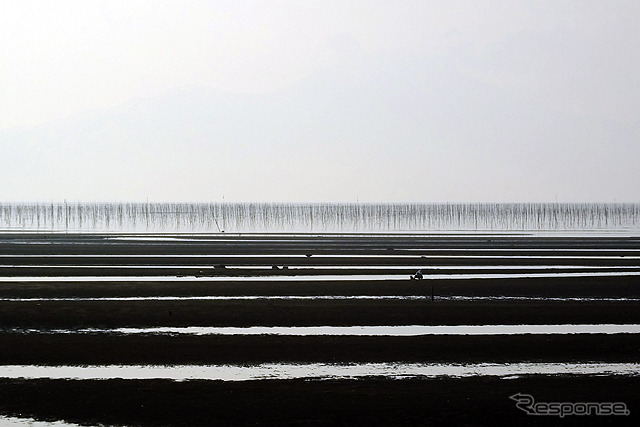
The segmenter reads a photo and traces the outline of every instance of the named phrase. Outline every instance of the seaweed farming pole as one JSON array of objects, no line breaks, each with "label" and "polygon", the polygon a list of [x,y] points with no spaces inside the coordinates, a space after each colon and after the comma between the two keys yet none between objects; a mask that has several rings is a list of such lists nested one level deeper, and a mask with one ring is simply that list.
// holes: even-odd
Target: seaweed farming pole
[{"label": "seaweed farming pole", "polygon": [[226,230],[225,211],[225,197],[223,193],[222,198],[222,207],[221,211],[222,215],[222,221],[223,225],[222,229]]}]

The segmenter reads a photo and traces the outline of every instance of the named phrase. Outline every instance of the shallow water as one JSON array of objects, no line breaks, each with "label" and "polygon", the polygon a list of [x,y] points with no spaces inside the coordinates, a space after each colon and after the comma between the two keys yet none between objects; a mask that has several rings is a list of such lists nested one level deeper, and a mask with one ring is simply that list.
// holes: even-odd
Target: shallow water
[{"label": "shallow water", "polygon": [[[431,300],[432,296],[407,295],[282,295],[242,295],[238,296],[144,296],[122,297],[54,297],[0,298],[0,301],[21,302],[58,301],[180,301],[253,300]],[[488,300],[495,301],[505,300],[530,301],[605,301],[609,302],[640,301],[640,298],[630,298],[620,297],[616,298],[604,297],[540,297],[518,296],[434,296],[433,300],[468,301]]]},{"label": "shallow water", "polygon": [[62,421],[38,421],[32,418],[20,418],[16,417],[0,416],[0,426],[5,427],[81,427],[81,425]]},{"label": "shallow water", "polygon": [[[328,264],[316,266],[297,265],[283,270],[279,266],[281,274],[292,274],[301,271],[309,272],[314,271],[320,272],[328,270],[362,270],[366,271],[387,270],[396,270],[398,275],[406,275],[406,271],[416,271],[420,269],[427,271],[436,270],[456,271],[461,270],[503,270],[507,272],[511,270],[552,270],[586,270],[585,273],[591,273],[587,270],[606,270],[600,272],[619,271],[630,271],[637,270],[640,274],[640,266],[616,266],[550,265],[430,265],[424,268],[424,264],[406,265],[383,265],[379,266],[361,265],[332,265]],[[210,264],[194,265],[181,265],[177,264],[163,265],[140,265],[128,264],[124,265],[114,264],[77,265],[53,264],[40,265],[26,264],[16,264],[0,265],[0,267],[19,268],[44,268],[53,270],[58,269],[75,269],[79,271],[91,269],[107,269],[111,270],[126,269],[154,270],[155,271],[183,269],[211,271],[214,267]],[[274,268],[263,265],[247,264],[234,264],[233,266],[227,267],[222,271],[216,270],[216,275],[225,274],[237,274],[239,269],[249,269],[253,271],[272,272]]]},{"label": "shallow water", "polygon": [[555,325],[436,325],[370,326],[278,326],[266,327],[262,326],[244,327],[202,327],[198,326],[186,327],[111,328],[107,329],[94,328],[72,329],[55,329],[51,330],[41,329],[9,329],[4,331],[16,333],[77,334],[97,334],[95,333],[132,335],[139,334],[166,334],[173,335],[177,334],[196,335],[277,335],[300,336],[412,336],[435,335],[484,335],[559,334],[617,334],[628,333],[635,334],[640,333],[640,325],[636,324],[557,324]]},{"label": "shallow water", "polygon": [[577,375],[616,375],[635,376],[640,375],[640,364],[636,363],[515,363],[497,364],[491,363],[469,364],[386,363],[326,364],[317,363],[302,364],[277,363],[273,364],[241,365],[123,365],[75,366],[5,365],[0,367],[0,378],[85,380],[108,379],[165,379],[177,381],[204,380],[239,381],[277,379],[281,380],[306,378],[323,379],[351,379],[374,376],[381,376],[399,379],[422,377],[426,378],[487,376],[510,377],[529,374],[548,375],[570,374]]},{"label": "shallow water", "polygon": [[[465,255],[470,249],[450,248],[433,248],[415,249],[411,248],[413,252],[423,250],[430,255],[414,255],[402,254],[403,249],[393,250],[401,253],[389,254],[312,254],[313,258],[340,258],[382,258],[386,259],[403,258],[414,258],[419,261],[425,258],[437,257],[442,258],[487,258],[491,259],[528,258],[543,259],[547,258],[554,259],[620,259],[621,255],[554,255],[553,252],[568,251],[577,253],[584,252],[590,253],[620,251],[626,253],[633,253],[638,256],[624,256],[625,259],[640,259],[640,249],[582,249],[576,248],[560,249],[542,249],[538,248],[524,249],[512,248],[508,249],[474,248],[474,252],[485,252],[489,255]],[[307,255],[297,255],[289,253],[271,253],[267,254],[180,254],[146,254],[142,255],[122,254],[72,254],[49,254],[45,255],[31,254],[20,254],[0,255],[0,260],[5,257],[18,258],[40,258],[44,257],[53,259],[60,258],[82,258],[87,257],[96,258],[124,258],[128,259],[143,258],[199,258],[203,259],[210,258],[218,259],[231,258],[272,258],[277,257],[296,258],[305,258]],[[542,255],[518,255],[517,252],[540,252]],[[513,255],[491,255],[492,252],[506,252],[513,253]],[[437,254],[437,252],[461,252],[457,255]],[[12,239],[11,243],[16,243]]]},{"label": "shallow water", "polygon": [[423,300],[430,299],[432,297],[408,295],[410,296],[396,295],[356,295],[352,296],[338,295],[321,295],[317,296],[295,295],[288,296],[284,295],[272,296],[268,295],[262,296],[166,296],[102,297],[64,297],[42,298],[38,297],[28,298],[0,298],[0,301],[25,302],[50,301],[155,301],[205,301],[210,300],[214,301],[239,300]]}]

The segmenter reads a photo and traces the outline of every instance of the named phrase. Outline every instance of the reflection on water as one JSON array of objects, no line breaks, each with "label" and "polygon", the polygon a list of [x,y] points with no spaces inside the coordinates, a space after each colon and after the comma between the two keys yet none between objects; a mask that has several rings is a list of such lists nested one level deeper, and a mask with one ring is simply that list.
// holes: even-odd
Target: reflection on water
[{"label": "reflection on water", "polygon": [[[83,302],[88,301],[202,301],[268,300],[272,301],[299,300],[425,300],[431,300],[432,296],[406,295],[316,295],[312,296],[306,295],[279,295],[275,296],[267,295],[240,295],[238,296],[145,296],[123,297],[54,297],[50,298],[40,297],[14,298],[0,298],[0,301],[17,302],[71,301]],[[640,298],[624,297],[553,297],[519,296],[434,296],[432,300],[445,301],[477,301],[481,300],[496,301],[601,301],[613,302],[640,301]]]},{"label": "reflection on water", "polygon": [[[590,274],[590,270],[598,270],[605,273],[617,271],[634,271],[640,273],[640,267],[631,265],[536,265],[430,265],[424,268],[421,264],[407,265],[336,265],[327,264],[316,266],[296,265],[290,268],[290,263],[282,274],[297,275],[302,270],[308,275],[313,274],[321,276],[328,270],[362,270],[361,273],[379,270],[397,270],[387,275],[406,275],[408,270],[412,272],[421,269],[425,272],[430,271],[436,271],[440,273],[451,274],[458,271],[471,270],[503,270],[507,273],[511,270],[531,270],[531,273],[555,273],[559,274],[568,270]],[[72,268],[78,271],[93,269],[107,269],[111,271],[131,269],[151,270],[161,275],[162,270],[171,271],[178,269],[203,269],[204,273],[212,269],[211,265],[198,264],[184,265],[175,264],[159,265],[139,265],[110,263],[112,264],[74,265],[47,263],[43,265],[31,264],[0,264],[1,267],[20,268],[37,268],[50,270],[49,274],[53,276],[57,275],[56,269],[67,269]],[[250,269],[254,272],[261,273],[273,272],[273,267],[267,267],[263,264],[254,263],[250,264],[235,264],[231,267],[227,267],[222,271],[216,271],[214,275],[219,276],[226,274],[238,274],[240,269]]]},{"label": "reflection on water", "polygon": [[37,421],[32,418],[20,418],[14,417],[0,416],[0,426],[7,427],[82,427],[78,424],[70,423],[62,421]]},{"label": "reflection on water", "polygon": [[[276,296],[158,296],[136,297],[89,297],[85,298],[79,297],[41,298],[37,297],[31,298],[0,298],[0,301],[25,302],[52,301],[159,301],[205,301],[209,300],[213,301],[240,300],[426,300],[432,298],[425,296],[417,296],[411,295],[407,296],[397,295],[358,295],[350,296],[338,295],[300,296],[294,295],[290,296],[282,295]],[[613,300],[623,300],[627,301],[632,299],[625,298],[623,299],[610,299]]]},{"label": "reflection on water", "polygon": [[54,366],[10,365],[0,366],[0,378],[51,379],[165,379],[178,381],[197,380],[245,381],[250,380],[315,378],[320,379],[345,379],[374,376],[381,376],[399,379],[421,377],[450,377],[495,376],[502,377],[531,374],[553,375],[564,374],[587,375],[620,375],[635,376],[640,375],[640,364],[636,363],[514,363],[498,364],[492,363],[470,364],[387,363],[327,364],[316,363],[302,364],[274,363],[274,364],[240,365],[119,365],[93,366]]},{"label": "reflection on water", "polygon": [[[472,258],[501,260],[506,259],[572,259],[581,260],[604,259],[620,259],[621,255],[626,259],[640,259],[640,256],[633,256],[628,254],[638,255],[640,249],[631,249],[627,248],[615,250],[607,249],[582,249],[578,248],[564,249],[522,248],[499,249],[485,248],[473,248],[474,252],[490,253],[497,252],[503,253],[508,251],[511,255],[467,255],[470,249],[448,248],[412,248],[411,251],[424,251],[426,255],[421,256],[402,254],[328,254],[313,254],[314,259],[332,258],[339,259],[377,258],[386,259],[405,258],[412,257],[418,260],[433,258],[450,258],[461,259]],[[71,255],[65,254],[47,254],[46,257],[53,260],[63,258],[80,259],[87,258],[116,259],[132,259],[197,258],[205,260],[209,258],[218,259],[233,258],[274,258],[278,257],[293,258],[305,258],[303,256],[287,253],[274,253],[265,254],[200,254],[196,255],[190,254],[146,254],[142,255],[122,254],[75,254]],[[22,254],[1,254],[0,260],[7,257],[24,259],[35,258],[42,258],[44,255]],[[577,253],[588,251],[589,255],[557,255],[553,254],[562,251],[569,251]],[[620,255],[592,255],[596,253],[609,253],[613,250]],[[518,252],[536,252],[542,255],[519,255]],[[460,254],[450,255],[449,252],[454,253],[460,252]],[[17,244],[16,240],[12,240],[11,244]],[[28,242],[19,242],[19,244],[28,244]],[[402,248],[396,250],[402,253]],[[437,252],[446,252],[441,255]]]},{"label": "reflection on water", "polygon": [[186,327],[115,328],[111,329],[90,328],[80,329],[56,329],[52,330],[38,329],[24,329],[6,330],[7,332],[28,333],[65,333],[74,334],[78,333],[133,334],[176,334],[199,335],[258,335],[333,336],[341,335],[348,336],[410,336],[433,335],[509,335],[532,334],[605,334],[640,333],[640,325],[636,324],[557,324],[555,325],[440,325],[434,326],[426,325],[386,326],[274,326],[266,327],[262,326],[244,327],[202,327],[198,326]]}]

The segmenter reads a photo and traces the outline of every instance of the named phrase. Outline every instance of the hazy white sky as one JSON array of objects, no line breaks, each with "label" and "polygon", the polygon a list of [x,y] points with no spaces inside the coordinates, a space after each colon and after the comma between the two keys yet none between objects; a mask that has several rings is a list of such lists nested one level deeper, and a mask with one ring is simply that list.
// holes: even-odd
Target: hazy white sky
[{"label": "hazy white sky", "polygon": [[640,26],[640,3],[631,1],[374,1],[237,1],[24,1],[0,0],[0,94],[1,200],[220,200],[341,201],[540,201],[639,201],[640,164]]}]

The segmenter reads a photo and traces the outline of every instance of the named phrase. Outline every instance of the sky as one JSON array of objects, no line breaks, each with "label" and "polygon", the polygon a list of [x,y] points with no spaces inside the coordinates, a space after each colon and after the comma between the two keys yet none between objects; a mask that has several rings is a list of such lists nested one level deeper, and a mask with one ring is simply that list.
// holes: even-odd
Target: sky
[{"label": "sky", "polygon": [[22,1],[0,0],[0,201],[147,201],[400,202],[546,202],[640,202],[640,48],[640,27],[636,25],[640,3],[631,1],[520,1],[299,0],[209,1]]}]

